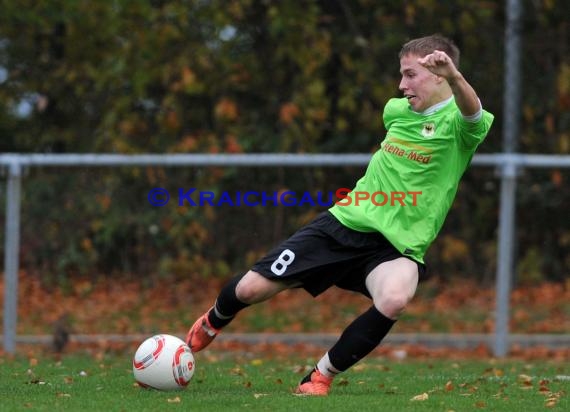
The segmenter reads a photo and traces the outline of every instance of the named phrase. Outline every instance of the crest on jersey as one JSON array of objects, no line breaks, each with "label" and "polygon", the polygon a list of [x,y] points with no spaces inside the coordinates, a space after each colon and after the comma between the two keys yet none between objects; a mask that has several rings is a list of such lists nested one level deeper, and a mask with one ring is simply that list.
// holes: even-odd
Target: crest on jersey
[{"label": "crest on jersey", "polygon": [[435,131],[435,124],[430,122],[428,123],[424,123],[422,126],[422,130],[421,132],[424,137],[430,137],[434,135]]}]

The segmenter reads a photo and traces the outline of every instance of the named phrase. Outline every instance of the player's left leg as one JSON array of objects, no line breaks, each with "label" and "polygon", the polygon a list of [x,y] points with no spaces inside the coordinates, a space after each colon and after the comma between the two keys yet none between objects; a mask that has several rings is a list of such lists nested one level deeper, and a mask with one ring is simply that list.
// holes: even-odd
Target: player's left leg
[{"label": "player's left leg", "polygon": [[255,303],[259,303],[268,299],[280,292],[295,286],[297,286],[298,282],[284,280],[280,281],[267,279],[255,271],[250,270],[244,275],[239,275],[231,279],[221,290],[213,306],[206,313],[199,317],[189,330],[186,339],[186,341],[193,352],[199,352],[209,345],[220,332],[222,328],[229,324],[240,311]]},{"label": "player's left leg", "polygon": [[[332,226],[337,230],[340,224],[329,212],[318,215],[312,222],[298,230],[292,236],[270,251],[262,258],[244,275],[237,276],[222,288],[213,307],[198,319],[189,330],[186,340],[193,351],[197,352],[208,346],[225,326],[229,324],[239,312],[249,306],[266,300],[286,289],[303,286],[311,293],[319,293],[334,284],[334,276],[326,276],[321,280],[319,275],[330,270],[327,265],[337,262],[345,262],[350,253],[345,250],[339,250],[336,239],[323,235],[323,228]],[[312,276],[308,283],[306,279]]]},{"label": "player's left leg", "polygon": [[379,264],[366,278],[366,286],[373,299],[374,305],[358,317],[345,329],[337,342],[321,359],[314,370],[302,380],[296,392],[312,395],[326,395],[334,377],[339,373],[348,369],[375,349],[393,326],[395,322],[415,293],[418,282],[418,265],[412,260],[402,257]]}]

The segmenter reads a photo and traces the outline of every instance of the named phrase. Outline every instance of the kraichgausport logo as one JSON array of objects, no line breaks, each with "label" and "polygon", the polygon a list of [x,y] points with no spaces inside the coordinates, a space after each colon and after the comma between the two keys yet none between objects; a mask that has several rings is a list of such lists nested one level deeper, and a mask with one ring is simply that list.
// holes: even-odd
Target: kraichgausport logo
[{"label": "kraichgausport logo", "polygon": [[[340,188],[335,191],[321,191],[313,192],[307,191],[299,192],[287,190],[269,192],[257,190],[229,192],[225,191],[219,192],[200,190],[196,188],[178,188],[175,196],[177,206],[182,207],[242,207],[295,206],[330,207],[334,205],[343,206],[359,206],[368,202],[375,206],[417,206],[418,198],[422,193],[421,191],[394,191],[388,192],[378,191],[374,192],[356,191],[346,188]],[[171,193],[165,188],[153,188],[147,193],[147,198],[150,205],[160,207],[167,205],[171,199]]]}]

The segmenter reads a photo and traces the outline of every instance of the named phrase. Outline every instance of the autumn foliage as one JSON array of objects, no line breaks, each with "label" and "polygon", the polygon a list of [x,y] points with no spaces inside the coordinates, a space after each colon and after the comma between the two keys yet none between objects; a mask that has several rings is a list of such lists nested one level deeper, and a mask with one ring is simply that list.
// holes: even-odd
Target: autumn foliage
[{"label": "autumn foliage", "polygon": [[[210,306],[223,282],[215,279],[198,281],[190,279],[173,282],[164,279],[145,285],[139,281],[94,282],[87,278],[71,280],[65,288],[45,286],[37,276],[21,274],[20,279],[18,316],[18,334],[51,335],[54,323],[64,315],[68,316],[70,333],[81,334],[129,334],[161,332],[184,333],[191,322]],[[228,327],[230,332],[300,332],[339,333],[355,316],[368,308],[372,302],[360,295],[334,288],[315,299],[302,290],[288,290],[269,301],[247,309]],[[493,313],[495,300],[494,288],[484,288],[470,281],[454,282],[450,283],[433,280],[420,285],[417,295],[394,331],[404,333],[494,333]],[[567,333],[570,329],[569,318],[570,284],[544,283],[535,287],[519,287],[513,291],[511,299],[512,310],[511,333]]]}]

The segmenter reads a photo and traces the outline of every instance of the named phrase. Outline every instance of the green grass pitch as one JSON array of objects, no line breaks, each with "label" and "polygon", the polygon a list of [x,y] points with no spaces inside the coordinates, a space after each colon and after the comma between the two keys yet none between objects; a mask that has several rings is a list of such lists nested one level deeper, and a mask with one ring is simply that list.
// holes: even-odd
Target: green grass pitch
[{"label": "green grass pitch", "polygon": [[142,389],[135,384],[132,373],[130,355],[106,355],[98,357],[78,354],[65,356],[60,362],[50,359],[0,358],[0,377],[1,409],[7,411],[209,411],[329,411],[360,410],[403,411],[518,411],[525,412],[549,410],[570,411],[570,365],[541,360],[531,361],[468,360],[432,361],[410,359],[398,362],[377,358],[367,359],[337,378],[328,397],[312,397],[294,396],[292,392],[297,383],[317,359],[289,358],[278,360],[222,352],[219,356],[196,354],[196,372],[190,384],[184,391],[164,392]]}]

